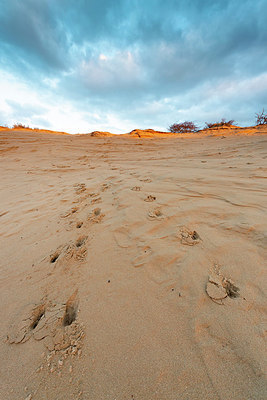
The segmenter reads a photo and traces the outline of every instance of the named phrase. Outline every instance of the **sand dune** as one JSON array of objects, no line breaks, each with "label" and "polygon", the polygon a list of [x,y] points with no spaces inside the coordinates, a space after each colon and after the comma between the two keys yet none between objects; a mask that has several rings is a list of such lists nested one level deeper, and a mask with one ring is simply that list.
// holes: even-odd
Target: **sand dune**
[{"label": "sand dune", "polygon": [[69,133],[64,132],[49,130],[45,129],[33,128],[26,127],[24,128],[20,127],[14,128],[10,128],[2,126],[0,126],[0,131],[3,131],[11,133],[24,133],[22,134],[29,133],[41,133],[59,135],[66,135]]},{"label": "sand dune", "polygon": [[220,130],[166,137],[166,133],[138,130],[124,136],[73,135],[2,129],[0,135],[1,184],[0,232],[1,310],[1,379],[0,398],[7,400],[27,399],[158,400],[229,400],[262,400],[266,398],[265,351],[266,282],[265,263],[267,242],[266,233],[266,127]]},{"label": "sand dune", "polygon": [[[245,135],[266,134],[266,129],[263,125],[248,127],[242,127],[231,125],[230,126],[226,126],[204,129],[197,132],[179,133],[174,133],[159,131],[152,129],[135,129],[129,132],[120,135],[121,138],[125,136],[129,137],[148,138],[157,138],[184,137],[201,136],[214,135],[212,136],[221,135]],[[46,134],[63,135],[67,135],[70,133],[34,128],[9,128],[0,126],[0,131],[10,132],[10,134],[17,133],[37,133]],[[77,132],[79,136],[83,135],[95,137],[110,137],[119,136],[115,133],[103,131],[94,131],[89,133],[79,133]]]}]

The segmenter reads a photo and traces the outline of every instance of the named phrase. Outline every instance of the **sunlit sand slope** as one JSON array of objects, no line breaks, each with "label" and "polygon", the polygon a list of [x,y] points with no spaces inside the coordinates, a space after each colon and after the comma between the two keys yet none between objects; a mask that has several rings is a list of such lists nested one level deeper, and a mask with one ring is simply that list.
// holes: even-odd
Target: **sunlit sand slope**
[{"label": "sunlit sand slope", "polygon": [[1,377],[0,398],[7,400],[33,399],[152,400],[261,400],[266,399],[264,321],[266,309],[264,262],[266,255],[266,128],[252,128],[247,130],[198,134],[164,139],[155,137],[143,140],[138,136],[92,137],[88,135],[75,136],[3,130],[0,134],[0,222],[0,289]]}]

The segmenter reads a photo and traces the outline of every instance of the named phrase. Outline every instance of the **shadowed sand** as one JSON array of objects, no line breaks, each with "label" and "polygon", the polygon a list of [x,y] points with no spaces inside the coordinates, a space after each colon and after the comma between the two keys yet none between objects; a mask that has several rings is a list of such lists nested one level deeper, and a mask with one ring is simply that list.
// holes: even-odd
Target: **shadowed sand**
[{"label": "shadowed sand", "polygon": [[266,378],[264,374],[266,317],[264,261],[266,254],[266,127],[223,129],[170,137],[163,133],[136,130],[124,136],[95,135],[70,135],[27,130],[0,130],[1,198],[0,221],[0,288],[1,378],[0,399],[10,400],[73,399],[112,400],[249,400],[262,400],[266,398]]}]

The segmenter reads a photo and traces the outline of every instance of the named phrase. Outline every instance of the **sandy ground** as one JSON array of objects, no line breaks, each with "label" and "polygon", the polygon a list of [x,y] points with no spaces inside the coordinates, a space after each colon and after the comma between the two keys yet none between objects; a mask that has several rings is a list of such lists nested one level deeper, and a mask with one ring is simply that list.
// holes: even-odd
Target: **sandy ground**
[{"label": "sandy ground", "polygon": [[1,200],[0,219],[0,307],[1,400],[61,400],[71,399],[106,400],[264,400],[267,395],[265,368],[266,309],[264,259],[266,246],[266,129],[258,129],[251,135],[195,135],[190,138],[148,139],[125,137],[95,137],[0,131],[0,196]]}]

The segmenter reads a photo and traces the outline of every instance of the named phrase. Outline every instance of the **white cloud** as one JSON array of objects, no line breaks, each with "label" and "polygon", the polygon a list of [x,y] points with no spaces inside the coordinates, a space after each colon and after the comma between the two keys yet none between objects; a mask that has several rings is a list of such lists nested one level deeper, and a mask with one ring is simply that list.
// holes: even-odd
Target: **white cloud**
[{"label": "white cloud", "polygon": [[60,81],[60,79],[58,78],[44,78],[43,81],[44,84],[53,89],[57,88]]},{"label": "white cloud", "polygon": [[109,54],[104,54],[102,53],[96,57],[93,57],[86,61],[82,61],[78,69],[78,74],[81,78],[83,82],[89,90],[113,90],[126,88],[128,89],[132,86],[141,84],[143,79],[143,75],[141,67],[138,62],[137,57],[130,51],[121,51],[117,50]]},{"label": "white cloud", "polygon": [[103,55],[105,54],[100,54],[99,56],[99,60],[105,60],[103,61],[107,60],[107,56]]},{"label": "white cloud", "polygon": [[[17,122],[34,127],[63,131],[70,133],[87,133],[96,130],[110,131],[116,133],[125,133],[132,126],[130,121],[122,118],[108,111],[102,112],[99,108],[92,105],[88,106],[89,111],[80,108],[79,105],[75,105],[70,99],[67,100],[49,90],[45,91],[33,89],[27,84],[8,73],[0,71],[0,89],[1,93],[0,102],[0,114],[6,118],[0,121],[0,124],[11,126]],[[53,86],[48,85],[50,89]]]}]

